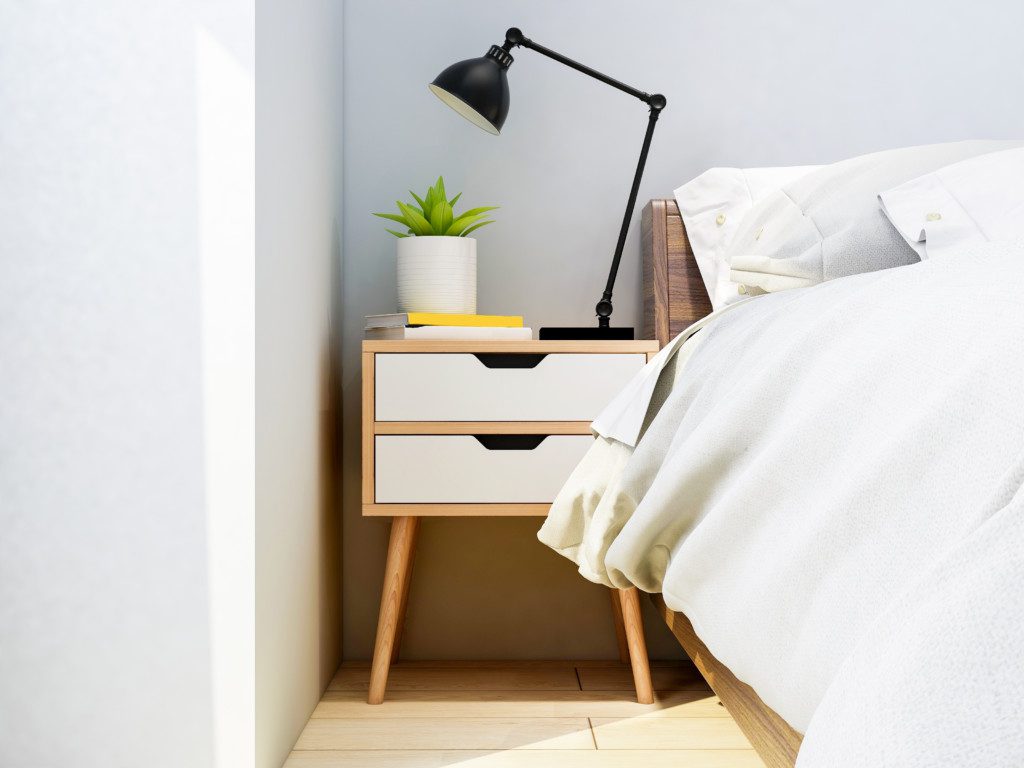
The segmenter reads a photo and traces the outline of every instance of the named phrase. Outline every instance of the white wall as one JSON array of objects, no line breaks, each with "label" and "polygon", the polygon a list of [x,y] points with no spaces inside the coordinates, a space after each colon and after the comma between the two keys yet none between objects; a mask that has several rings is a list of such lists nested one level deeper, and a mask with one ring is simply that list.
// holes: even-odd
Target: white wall
[{"label": "white wall", "polygon": [[[230,428],[247,402],[251,423],[252,350],[253,6],[241,1],[138,3],[125,1],[94,4],[40,2],[0,4],[0,233],[0,673],[0,764],[7,766],[213,766],[225,754],[244,761],[253,743],[252,657],[252,433]],[[218,411],[225,391],[237,392],[236,406]]]},{"label": "white wall", "polygon": [[340,199],[340,4],[332,0],[261,0],[257,1],[257,44],[256,349],[256,500],[257,520],[256,623],[257,765],[264,768],[280,767],[340,660],[340,534],[334,500],[334,434],[338,411],[334,402],[336,346],[331,327],[332,310],[340,301],[339,233],[335,221]]},{"label": "white wall", "polygon": [[[366,658],[371,649],[386,539],[385,522],[360,518],[358,503],[358,349],[363,315],[395,309],[394,243],[370,212],[390,209],[409,187],[422,189],[439,174],[472,205],[501,204],[497,223],[479,232],[479,307],[483,313],[523,313],[531,326],[587,323],[601,290],[647,118],[643,104],[529,51],[517,50],[510,73],[511,109],[502,136],[493,138],[460,119],[428,93],[425,84],[454,60],[482,55],[513,24],[534,39],[647,91],[665,93],[669,102],[658,127],[639,200],[663,195],[709,166],[822,163],[885,147],[977,137],[1020,137],[1024,126],[1024,50],[1019,41],[1024,5],[1010,0],[823,3],[809,0],[704,2],[588,0],[522,0],[501,3],[350,0],[345,6],[345,395],[345,653]],[[537,524],[529,521],[429,520],[423,530],[412,594],[406,646],[410,656],[608,656],[615,653],[606,597],[532,539]],[[640,325],[638,236],[633,226],[615,293],[616,322]],[[649,621],[656,653],[672,653],[673,643]]]},{"label": "white wall", "polygon": [[[280,766],[340,657],[339,533],[333,508],[336,357],[331,325],[340,305],[339,227],[340,5],[329,0],[259,2],[261,56],[255,57],[255,5],[244,0],[137,4],[124,0],[97,6],[58,1],[0,5],[0,231],[0,529],[0,764],[7,766]],[[255,73],[260,77],[259,111],[255,104]]]}]

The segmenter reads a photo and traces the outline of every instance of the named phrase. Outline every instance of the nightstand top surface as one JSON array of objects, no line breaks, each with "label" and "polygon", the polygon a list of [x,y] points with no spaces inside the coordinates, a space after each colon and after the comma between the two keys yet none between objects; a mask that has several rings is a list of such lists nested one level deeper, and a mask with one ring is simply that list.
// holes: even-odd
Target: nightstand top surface
[{"label": "nightstand top surface", "polygon": [[520,341],[478,340],[363,340],[361,351],[371,353],[489,353],[495,352],[510,353],[653,353],[659,351],[659,342],[654,340],[610,341],[542,341],[538,340]]}]

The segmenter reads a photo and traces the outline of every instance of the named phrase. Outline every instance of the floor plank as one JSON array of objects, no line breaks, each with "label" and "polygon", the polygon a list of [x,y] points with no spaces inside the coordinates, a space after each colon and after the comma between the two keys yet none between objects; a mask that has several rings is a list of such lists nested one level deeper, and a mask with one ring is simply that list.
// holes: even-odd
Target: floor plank
[{"label": "floor plank", "polygon": [[375,719],[344,719],[322,718],[310,720],[295,745],[295,750],[374,750],[384,745],[397,750],[513,750],[517,749],[572,750],[594,750],[594,742],[587,718],[475,718],[433,717],[429,718]]},{"label": "floor plank", "polygon": [[651,705],[639,704],[623,691],[389,691],[383,705],[367,705],[364,691],[345,691],[328,691],[313,712],[312,717],[356,718],[453,717],[605,717],[609,718],[645,716],[664,717],[729,717],[728,713],[713,694],[707,691],[675,691],[656,693],[656,701]]},{"label": "floor plank", "polygon": [[[577,671],[581,688],[586,691],[634,691],[634,683],[630,667],[623,665],[607,667],[579,667]],[[690,665],[665,667],[652,666],[651,673],[654,688],[659,691],[674,690],[709,690],[708,686],[694,666]]]},{"label": "floor plank", "polygon": [[284,768],[449,768],[551,768],[675,768],[763,768],[763,764],[753,750],[673,750],[579,751],[571,750],[549,751],[518,751],[498,752],[454,750],[448,751],[355,751],[293,752]]},{"label": "floor plank", "polygon": [[[388,692],[415,690],[516,690],[543,691],[580,689],[575,670],[571,665],[551,667],[505,667],[439,668],[418,666],[396,665],[390,671],[387,687]],[[368,690],[369,672],[367,668],[341,667],[331,682],[327,690]]]},{"label": "floor plank", "polygon": [[650,748],[655,744],[657,749],[704,749],[709,750],[732,749],[750,749],[751,745],[738,726],[732,719],[714,718],[695,718],[675,719],[643,717],[622,719],[590,718],[598,750],[614,750]]}]

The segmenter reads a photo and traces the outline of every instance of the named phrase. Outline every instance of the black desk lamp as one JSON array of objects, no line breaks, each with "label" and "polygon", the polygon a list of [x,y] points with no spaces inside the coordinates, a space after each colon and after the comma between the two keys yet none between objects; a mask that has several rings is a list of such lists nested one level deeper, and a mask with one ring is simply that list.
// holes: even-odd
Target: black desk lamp
[{"label": "black desk lamp", "polygon": [[584,339],[634,339],[634,329],[623,327],[611,328],[609,319],[612,313],[612,292],[657,119],[666,102],[664,95],[645,93],[553,51],[525,37],[518,28],[510,28],[502,46],[492,46],[485,56],[459,62],[442,71],[429,86],[430,90],[453,109],[468,120],[489,133],[498,135],[505,121],[509,107],[509,91],[506,71],[513,62],[511,49],[518,46],[529,48],[639,99],[650,107],[649,119],[605,289],[596,307],[598,327],[564,328],[540,328],[539,338],[551,340]]}]

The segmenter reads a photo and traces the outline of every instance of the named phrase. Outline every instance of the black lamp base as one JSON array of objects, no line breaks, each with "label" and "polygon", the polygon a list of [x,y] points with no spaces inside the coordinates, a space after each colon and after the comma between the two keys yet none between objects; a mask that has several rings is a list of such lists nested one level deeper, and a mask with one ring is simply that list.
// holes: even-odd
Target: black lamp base
[{"label": "black lamp base", "polygon": [[606,327],[590,326],[588,327],[552,327],[540,329],[538,339],[543,340],[634,340],[634,329],[630,327]]}]

